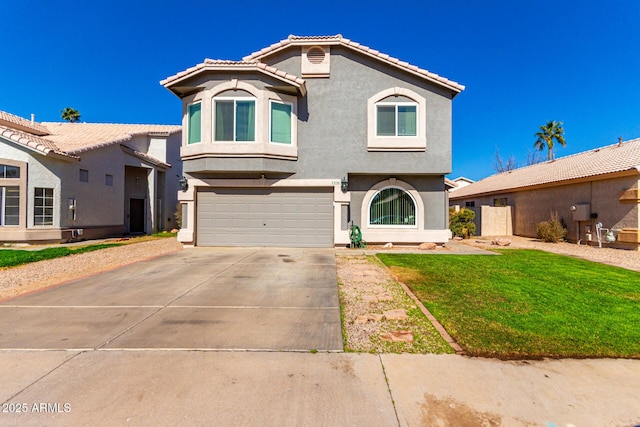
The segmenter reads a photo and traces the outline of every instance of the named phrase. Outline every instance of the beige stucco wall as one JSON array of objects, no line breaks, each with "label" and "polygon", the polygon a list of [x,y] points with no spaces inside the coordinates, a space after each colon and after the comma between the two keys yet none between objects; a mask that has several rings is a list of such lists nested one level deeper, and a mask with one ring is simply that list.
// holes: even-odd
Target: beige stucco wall
[{"label": "beige stucco wall", "polygon": [[[483,206],[493,206],[495,198],[507,197],[507,204],[513,208],[513,233],[520,236],[535,237],[537,233],[537,224],[550,218],[551,213],[557,213],[568,229],[567,240],[575,242],[578,238],[578,224],[579,226],[579,237],[583,242],[586,240],[585,227],[590,225],[595,242],[595,225],[598,221],[606,228],[617,230],[629,230],[621,233],[623,241],[613,246],[638,249],[638,242],[627,241],[637,235],[632,230],[638,230],[640,222],[640,205],[638,200],[625,200],[622,194],[630,194],[629,190],[639,189],[639,176],[635,174],[624,176],[515,192],[496,193],[491,195],[451,200],[450,205],[465,206],[465,202],[474,202],[476,208]],[[590,213],[597,214],[597,218],[578,223],[573,220],[571,205],[590,204]]]}]

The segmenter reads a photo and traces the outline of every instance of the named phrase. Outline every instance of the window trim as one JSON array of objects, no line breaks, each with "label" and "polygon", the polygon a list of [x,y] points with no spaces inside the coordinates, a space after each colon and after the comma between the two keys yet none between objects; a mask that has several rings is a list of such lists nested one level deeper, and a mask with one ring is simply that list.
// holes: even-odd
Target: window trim
[{"label": "window trim", "polygon": [[[418,93],[410,89],[398,87],[393,87],[381,91],[370,97],[367,102],[367,147],[368,151],[426,151],[427,145],[426,126],[427,128],[427,112],[426,99]],[[377,127],[377,109],[378,105],[416,105],[416,136],[378,136]],[[400,101],[386,100],[392,96],[401,96],[407,98],[412,101],[404,100]],[[397,107],[396,109],[396,133],[397,135]]]},{"label": "window trim", "polygon": [[[387,185],[376,190],[375,191],[369,200],[367,206],[367,228],[376,229],[418,229],[419,206],[415,198],[410,191],[397,185]],[[396,189],[401,191],[409,196],[414,206],[414,224],[403,225],[401,224],[395,225],[373,224],[371,222],[371,205],[378,194],[387,189]]]},{"label": "window trim", "polygon": [[[293,103],[273,99],[269,99],[268,109],[269,127],[268,133],[269,137],[269,144],[277,144],[285,146],[294,146],[295,141],[294,134],[294,120],[296,116]],[[290,120],[289,127],[289,138],[290,142],[285,142],[273,141],[272,136],[272,111],[273,113],[272,105],[274,104],[286,105],[290,108],[289,116]]]},{"label": "window trim", "polygon": [[[257,97],[245,96],[238,97],[222,96],[213,96],[211,104],[212,109],[211,116],[211,139],[214,144],[227,143],[257,143],[257,126],[259,111],[258,109],[259,105]],[[231,140],[216,140],[216,101],[234,101],[233,139]],[[254,105],[253,136],[254,140],[238,141],[236,133],[237,127],[237,101],[252,101]]]}]

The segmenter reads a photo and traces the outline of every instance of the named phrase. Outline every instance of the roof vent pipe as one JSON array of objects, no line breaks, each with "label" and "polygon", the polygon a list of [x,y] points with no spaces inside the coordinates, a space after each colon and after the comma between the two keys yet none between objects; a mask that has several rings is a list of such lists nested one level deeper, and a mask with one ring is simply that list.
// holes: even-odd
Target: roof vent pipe
[{"label": "roof vent pipe", "polygon": [[31,113],[31,124],[33,125],[35,121],[35,114],[33,113]]},{"label": "roof vent pipe", "polygon": [[618,146],[621,146],[623,142],[623,138],[621,137],[619,137],[618,140]]}]

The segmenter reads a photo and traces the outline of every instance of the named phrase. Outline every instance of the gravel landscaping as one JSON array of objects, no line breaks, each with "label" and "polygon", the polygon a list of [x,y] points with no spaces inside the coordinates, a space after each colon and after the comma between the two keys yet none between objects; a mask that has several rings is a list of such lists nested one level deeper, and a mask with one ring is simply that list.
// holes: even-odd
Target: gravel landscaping
[{"label": "gravel landscaping", "polygon": [[162,238],[159,239],[124,245],[100,250],[93,252],[71,255],[64,257],[32,263],[16,267],[0,269],[0,301],[9,298],[84,277],[92,275],[146,259],[181,250],[183,246],[174,238]]},{"label": "gravel landscaping", "polygon": [[[567,255],[592,261],[617,266],[631,270],[640,271],[640,251],[617,249],[606,247],[605,243],[601,249],[596,246],[578,245],[574,243],[563,242],[557,243],[548,243],[532,238],[513,236],[502,237],[512,242],[509,246],[501,247],[507,249],[511,248],[516,249],[536,249],[563,255]],[[479,247],[486,249],[497,248],[490,243],[495,239],[489,237],[473,237],[459,242],[472,246]]]}]

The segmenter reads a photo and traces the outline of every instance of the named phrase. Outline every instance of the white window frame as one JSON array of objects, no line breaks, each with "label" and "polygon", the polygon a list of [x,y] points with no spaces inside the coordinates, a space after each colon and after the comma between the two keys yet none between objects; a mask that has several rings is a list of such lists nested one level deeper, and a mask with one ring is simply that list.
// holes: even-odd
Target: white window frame
[{"label": "white window frame", "polygon": [[[384,229],[418,229],[419,206],[411,192],[406,189],[399,186],[389,185],[376,190],[369,200],[367,208],[367,228]],[[387,189],[394,189],[399,190],[408,195],[413,203],[414,209],[414,224],[402,225],[395,225],[373,224],[371,222],[371,206],[373,202],[377,195]]]},{"label": "white window frame", "polygon": [[[278,100],[270,99],[269,102],[268,112],[269,124],[268,135],[269,143],[281,145],[286,146],[295,146],[294,131],[295,129],[294,124],[294,120],[296,120],[296,115],[293,103]],[[290,117],[290,143],[286,143],[274,141],[273,142],[271,138],[272,132],[272,105],[275,104],[287,105],[291,108]]]},{"label": "white window frame", "polygon": [[[21,208],[20,204],[22,201],[20,198],[20,186],[16,185],[0,185],[0,227],[19,227],[20,223],[20,208]],[[14,187],[18,189],[18,224],[6,224],[6,191],[8,187]]]},{"label": "white window frame", "polygon": [[[419,112],[420,108],[418,103],[414,102],[396,102],[382,101],[375,104],[375,116],[376,138],[416,138],[419,133],[420,126],[419,117]],[[416,107],[416,135],[398,135],[398,106],[412,106]],[[378,106],[393,106],[395,111],[394,117],[395,121],[394,125],[395,135],[391,136],[384,136],[378,135]]]},{"label": "white window frame", "polygon": [[[426,151],[427,145],[427,137],[426,133],[427,121],[427,110],[426,99],[418,93],[408,88],[397,87],[393,87],[381,91],[370,97],[367,101],[367,147],[368,151]],[[377,105],[416,105],[416,136],[382,136],[378,136],[377,131]],[[392,96],[400,96],[407,99],[395,101],[386,99]],[[397,107],[396,109],[396,135],[397,135]]]},{"label": "white window frame", "polygon": [[[41,226],[45,227],[54,225],[55,205],[55,189],[48,187],[38,187],[34,189],[34,206],[33,218],[34,226]],[[36,224],[36,217],[40,216],[44,219],[49,217],[46,215],[38,215],[36,210],[38,207],[36,201],[38,197],[35,192],[38,189],[47,190],[51,190],[51,195],[50,199],[51,201],[51,205],[49,206],[45,204],[41,207],[42,209],[51,208],[52,210],[50,222],[42,224]],[[50,200],[46,195],[41,198],[44,201]]]},{"label": "white window frame", "polygon": [[[219,144],[220,143],[256,143],[258,138],[257,135],[257,129],[259,110],[259,105],[258,100],[254,97],[249,97],[245,96],[241,97],[235,97],[224,96],[220,97],[213,97],[211,105],[212,109],[211,115],[212,131],[211,138],[213,143]],[[254,101],[254,140],[250,141],[237,141],[236,128],[237,126],[236,101]],[[234,112],[233,135],[233,140],[216,140],[216,101],[234,101]]]}]

